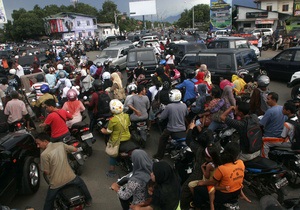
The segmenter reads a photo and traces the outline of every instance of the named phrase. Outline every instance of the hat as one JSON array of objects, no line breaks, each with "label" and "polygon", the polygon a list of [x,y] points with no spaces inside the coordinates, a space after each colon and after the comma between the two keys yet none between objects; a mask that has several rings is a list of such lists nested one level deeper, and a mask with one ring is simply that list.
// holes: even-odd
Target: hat
[{"label": "hat", "polygon": [[10,69],[9,72],[9,74],[15,75],[16,73],[16,69]]},{"label": "hat", "polygon": [[220,87],[223,91],[224,87],[228,85],[232,87],[233,85],[229,80],[225,79],[221,81],[219,87],[220,85]]}]

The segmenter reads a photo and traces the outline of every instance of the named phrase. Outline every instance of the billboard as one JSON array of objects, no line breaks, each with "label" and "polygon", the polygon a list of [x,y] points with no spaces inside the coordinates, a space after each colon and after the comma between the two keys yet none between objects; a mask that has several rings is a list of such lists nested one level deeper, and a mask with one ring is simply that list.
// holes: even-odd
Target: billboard
[{"label": "billboard", "polygon": [[231,30],[232,28],[232,0],[210,0],[210,18],[211,30],[213,31],[221,29]]},{"label": "billboard", "polygon": [[145,1],[146,0],[142,1],[130,2],[129,3],[130,16],[135,16],[152,15],[156,15],[156,2],[155,0]]},{"label": "billboard", "polygon": [[294,0],[294,8],[293,15],[297,17],[299,17],[300,15],[300,0]]},{"label": "billboard", "polygon": [[7,23],[7,19],[5,10],[3,2],[3,0],[0,0],[0,24],[2,24]]}]

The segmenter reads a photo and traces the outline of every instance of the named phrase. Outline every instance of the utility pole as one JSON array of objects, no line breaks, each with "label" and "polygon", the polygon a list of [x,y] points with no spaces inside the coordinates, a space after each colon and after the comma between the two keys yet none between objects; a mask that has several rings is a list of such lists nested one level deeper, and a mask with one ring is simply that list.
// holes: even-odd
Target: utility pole
[{"label": "utility pole", "polygon": [[72,2],[75,9],[76,7],[77,2],[78,4],[78,0],[71,0],[71,4]]},{"label": "utility pole", "polygon": [[194,23],[195,25],[195,21],[194,18],[195,20],[194,11],[194,7],[196,6],[193,6],[192,11],[192,25],[194,30],[195,26]]}]

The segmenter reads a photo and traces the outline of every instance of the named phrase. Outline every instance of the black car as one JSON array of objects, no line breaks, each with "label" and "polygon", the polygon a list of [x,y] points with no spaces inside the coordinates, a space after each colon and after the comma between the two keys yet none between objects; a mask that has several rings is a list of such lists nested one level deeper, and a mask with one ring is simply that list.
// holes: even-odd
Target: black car
[{"label": "black car", "polygon": [[270,59],[264,60],[260,60],[259,62],[261,69],[262,70],[266,71],[266,72],[270,78],[276,79],[280,79],[282,81],[289,81],[291,77],[296,71],[300,71],[300,47],[294,47],[284,50],[274,57]]},{"label": "black car", "polygon": [[227,49],[211,49],[203,50],[197,53],[192,53],[186,54],[179,64],[177,68],[183,76],[186,69],[195,69],[196,64],[207,64],[208,69],[211,73],[213,82],[219,83],[220,79],[225,78],[231,80],[232,75],[237,73],[237,71],[243,69],[248,70],[250,74],[256,78],[260,73],[259,69],[259,65],[255,53],[252,49],[247,48],[243,48],[237,49],[225,48]]},{"label": "black car", "polygon": [[0,140],[0,204],[4,205],[8,205],[13,198],[16,194],[31,194],[35,193],[39,189],[40,183],[40,172],[38,164],[40,154],[40,150],[36,146],[34,139],[32,135],[26,132],[19,133],[15,132],[16,133],[2,134],[1,133]]}]

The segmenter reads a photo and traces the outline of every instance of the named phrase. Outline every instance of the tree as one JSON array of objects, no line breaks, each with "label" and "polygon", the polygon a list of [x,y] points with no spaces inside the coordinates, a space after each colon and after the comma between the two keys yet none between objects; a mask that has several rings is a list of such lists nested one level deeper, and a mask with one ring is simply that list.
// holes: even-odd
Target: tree
[{"label": "tree", "polygon": [[99,15],[97,18],[99,22],[104,23],[115,23],[115,14],[119,14],[120,13],[117,9],[117,5],[113,2],[109,0],[107,0],[103,3],[102,8],[102,10],[100,10]]}]

